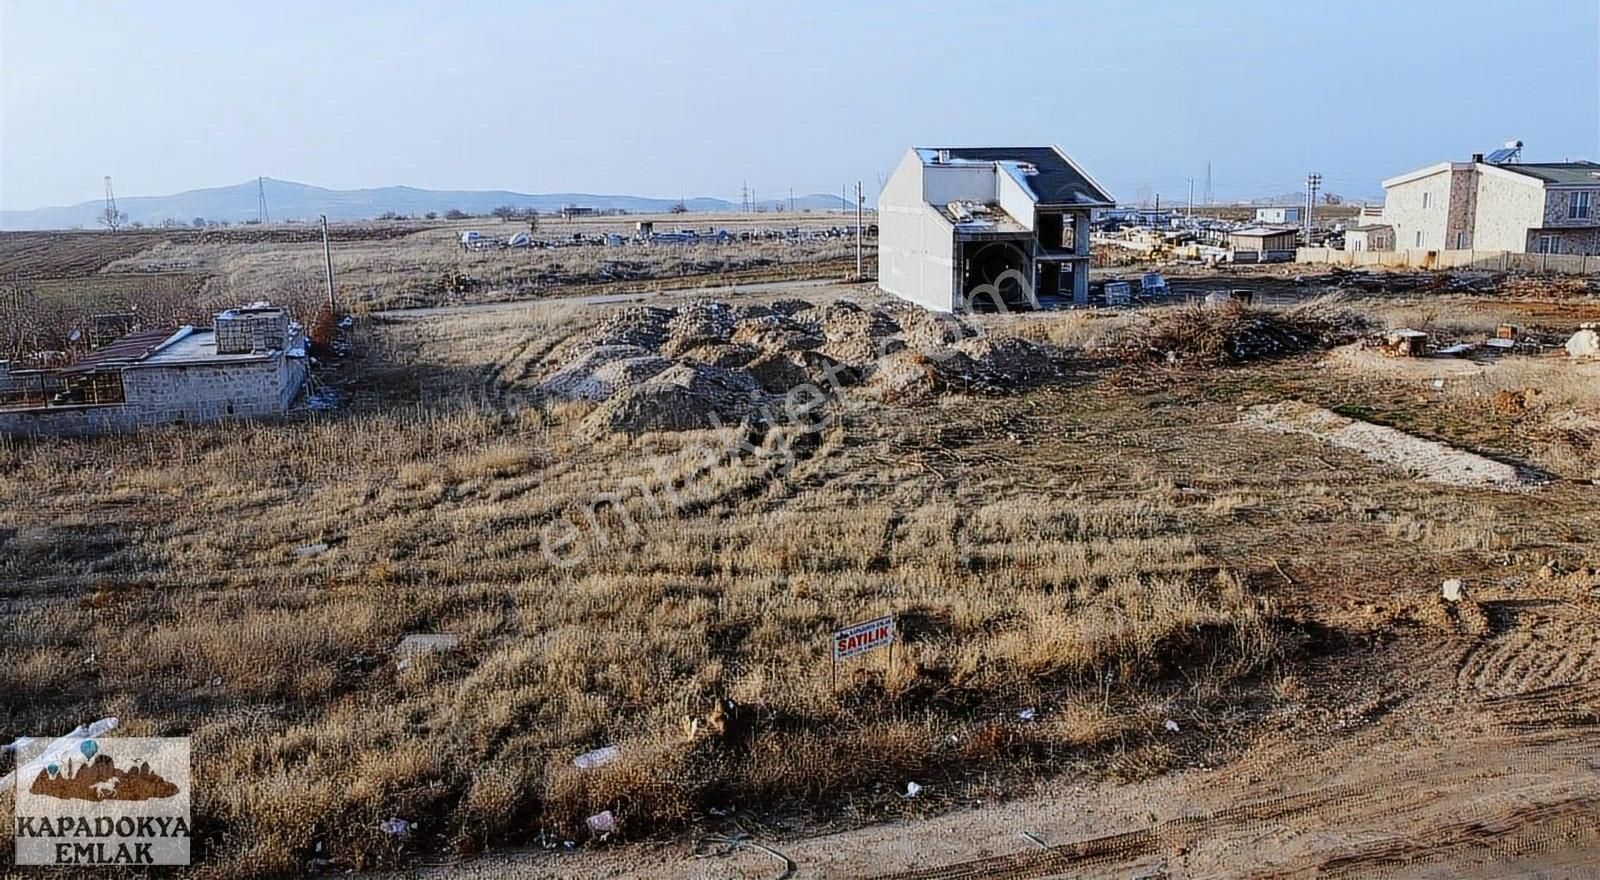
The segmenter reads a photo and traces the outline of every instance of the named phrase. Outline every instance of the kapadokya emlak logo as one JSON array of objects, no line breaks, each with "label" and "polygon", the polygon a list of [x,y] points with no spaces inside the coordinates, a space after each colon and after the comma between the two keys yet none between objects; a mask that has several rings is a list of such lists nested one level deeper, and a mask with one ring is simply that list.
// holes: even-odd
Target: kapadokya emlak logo
[{"label": "kapadokya emlak logo", "polygon": [[40,770],[29,789],[31,794],[65,800],[104,801],[142,801],[173,797],[180,792],[179,786],[152,771],[148,763],[135,757],[126,769],[119,769],[113,756],[101,751],[96,741],[91,739],[80,743],[79,750],[85,760],[81,764],[70,759],[65,766],[53,761]]}]

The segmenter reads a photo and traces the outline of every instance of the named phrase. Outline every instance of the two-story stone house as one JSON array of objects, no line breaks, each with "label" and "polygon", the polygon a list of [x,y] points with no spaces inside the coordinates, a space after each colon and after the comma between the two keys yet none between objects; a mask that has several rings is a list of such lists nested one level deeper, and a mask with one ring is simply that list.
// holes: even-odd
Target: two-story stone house
[{"label": "two-story stone house", "polygon": [[1386,180],[1383,223],[1393,229],[1394,246],[1401,249],[1436,250],[1471,250],[1582,255],[1600,255],[1600,164],[1589,162],[1493,164],[1476,155],[1468,163],[1445,162]]}]

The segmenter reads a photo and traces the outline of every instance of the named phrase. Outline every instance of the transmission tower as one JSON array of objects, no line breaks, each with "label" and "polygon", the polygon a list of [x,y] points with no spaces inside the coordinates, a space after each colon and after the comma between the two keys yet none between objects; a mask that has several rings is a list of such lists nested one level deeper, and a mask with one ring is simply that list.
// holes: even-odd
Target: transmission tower
[{"label": "transmission tower", "polygon": [[268,223],[269,217],[266,198],[264,188],[264,178],[258,176],[258,223],[264,225]]},{"label": "transmission tower", "polygon": [[120,217],[118,213],[112,183],[112,178],[107,174],[104,178],[105,186],[105,204],[103,222],[111,232],[116,232],[120,223]]}]

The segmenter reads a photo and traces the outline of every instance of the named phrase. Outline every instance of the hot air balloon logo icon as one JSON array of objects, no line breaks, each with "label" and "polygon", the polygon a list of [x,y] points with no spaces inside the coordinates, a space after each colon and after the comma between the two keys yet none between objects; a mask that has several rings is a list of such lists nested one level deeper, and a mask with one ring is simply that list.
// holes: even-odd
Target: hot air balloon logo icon
[{"label": "hot air balloon logo icon", "polygon": [[69,758],[65,765],[53,762],[42,768],[29,789],[31,794],[66,800],[105,801],[140,801],[173,797],[179,793],[179,787],[152,770],[146,761],[135,757],[122,769],[112,754],[101,750],[99,743],[93,739],[86,739],[78,745],[77,752],[83,757],[81,762]]}]

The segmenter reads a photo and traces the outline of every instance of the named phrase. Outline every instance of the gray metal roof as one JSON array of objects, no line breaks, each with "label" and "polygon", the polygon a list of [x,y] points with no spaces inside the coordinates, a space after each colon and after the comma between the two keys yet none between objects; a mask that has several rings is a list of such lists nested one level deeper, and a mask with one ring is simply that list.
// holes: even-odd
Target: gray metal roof
[{"label": "gray metal roof", "polygon": [[1588,162],[1574,162],[1570,163],[1517,163],[1496,165],[1495,167],[1537,178],[1551,184],[1564,185],[1600,185],[1600,163]]},{"label": "gray metal roof", "polygon": [[918,151],[925,162],[936,161],[940,152],[947,153],[953,162],[1027,163],[1035,172],[1012,175],[1031,191],[1038,203],[1049,205],[1114,205],[1114,199],[1085,175],[1056,147],[997,147],[929,148]]}]

